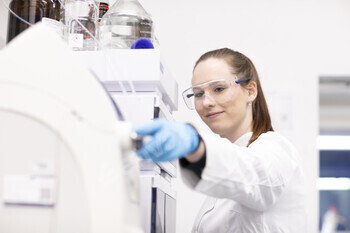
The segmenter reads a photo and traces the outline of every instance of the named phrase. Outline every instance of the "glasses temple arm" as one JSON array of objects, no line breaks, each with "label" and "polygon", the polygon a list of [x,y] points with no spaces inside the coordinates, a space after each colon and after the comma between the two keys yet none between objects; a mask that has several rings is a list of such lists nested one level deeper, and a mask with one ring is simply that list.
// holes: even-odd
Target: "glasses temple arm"
[{"label": "glasses temple arm", "polygon": [[242,79],[236,80],[235,83],[238,84],[242,82],[249,81],[251,80],[248,78],[244,78]]}]

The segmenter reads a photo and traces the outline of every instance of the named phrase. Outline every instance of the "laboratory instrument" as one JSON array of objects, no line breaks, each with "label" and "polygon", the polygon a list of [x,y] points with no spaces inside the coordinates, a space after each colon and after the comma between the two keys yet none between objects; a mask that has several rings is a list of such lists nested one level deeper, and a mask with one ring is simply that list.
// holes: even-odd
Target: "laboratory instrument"
[{"label": "laboratory instrument", "polygon": [[[0,232],[51,233],[55,232],[96,233],[141,233],[139,183],[139,170],[138,159],[131,148],[132,142],[128,135],[133,131],[129,123],[120,121],[114,103],[101,84],[82,63],[75,59],[71,50],[53,31],[42,23],[38,23],[21,34],[0,51],[0,62],[2,66],[0,71]],[[44,59],[40,60],[40,70],[37,66],[37,60],[33,58],[33,54],[46,54]]]},{"label": "laboratory instrument", "polygon": [[[161,54],[161,48],[153,49],[115,49],[96,51],[87,51],[73,52],[77,59],[85,63],[96,75],[118,105],[125,118],[134,124],[135,128],[139,125],[146,123],[155,118],[165,118],[169,120],[173,120],[173,112],[177,110],[178,102],[178,85]],[[139,164],[140,166],[141,214],[142,228],[145,233],[176,233],[176,216],[177,194],[176,182],[177,176],[177,161],[167,162],[154,162],[150,160],[144,160],[140,159]]]}]

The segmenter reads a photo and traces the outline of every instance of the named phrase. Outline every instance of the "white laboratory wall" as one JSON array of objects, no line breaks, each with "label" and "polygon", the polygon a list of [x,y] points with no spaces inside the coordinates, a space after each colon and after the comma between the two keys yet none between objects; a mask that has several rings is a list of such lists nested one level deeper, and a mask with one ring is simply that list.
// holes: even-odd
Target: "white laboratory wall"
[{"label": "white laboratory wall", "polygon": [[[276,130],[287,136],[296,146],[304,159],[304,166],[306,177],[308,198],[309,226],[308,233],[318,233],[318,192],[316,188],[316,183],[318,175],[318,153],[315,146],[318,133],[318,77],[322,75],[350,75],[350,0],[297,0],[293,1],[281,0],[237,0],[233,1],[225,0],[140,0],[147,11],[151,13],[155,23],[156,34],[160,42],[162,54],[166,61],[169,68],[178,81],[180,90],[184,90],[189,84],[194,63],[201,54],[209,50],[224,47],[228,47],[239,51],[250,57],[255,64],[260,75],[265,94],[268,100],[273,120]],[[191,191],[179,182],[178,187],[177,232],[181,233],[190,232],[196,214],[203,200],[203,195]],[[187,110],[180,98],[179,111],[175,113],[176,119],[180,120],[201,122],[195,113]],[[7,12],[0,1],[0,48],[6,39]]]},{"label": "white laboratory wall", "polygon": [[[264,91],[269,103],[275,129],[285,135],[294,143],[304,159],[304,167],[307,185],[307,208],[309,215],[308,233],[318,233],[318,207],[319,203],[318,192],[316,185],[319,167],[318,153],[315,144],[318,133],[318,77],[325,74],[350,75],[350,2],[346,0],[298,0],[294,1],[280,0],[237,0],[233,1],[225,0],[212,1],[208,0],[140,0],[147,11],[151,13],[155,22],[157,36],[160,42],[163,55],[179,84],[179,89],[183,90],[189,86],[193,66],[197,58],[206,51],[222,47],[228,47],[242,52],[252,59],[255,64],[260,75]],[[199,207],[203,200],[203,196],[190,191],[184,186],[179,183],[178,196],[177,233],[190,232],[194,219]],[[175,115],[176,119],[199,121],[195,113],[188,111],[180,99],[179,111]]]},{"label": "white laboratory wall", "polygon": [[8,12],[5,6],[6,5],[7,7],[10,1],[8,0],[0,0],[0,49],[5,46],[6,42],[7,30]]}]

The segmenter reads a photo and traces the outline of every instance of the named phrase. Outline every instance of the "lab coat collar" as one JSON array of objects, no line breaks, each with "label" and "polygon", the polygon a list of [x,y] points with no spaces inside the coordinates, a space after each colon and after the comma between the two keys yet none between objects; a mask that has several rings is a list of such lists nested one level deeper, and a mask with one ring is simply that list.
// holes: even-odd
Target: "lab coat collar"
[{"label": "lab coat collar", "polygon": [[247,146],[250,139],[252,135],[252,132],[249,132],[242,135],[242,136],[237,139],[234,143],[235,144],[242,147],[246,147]]}]

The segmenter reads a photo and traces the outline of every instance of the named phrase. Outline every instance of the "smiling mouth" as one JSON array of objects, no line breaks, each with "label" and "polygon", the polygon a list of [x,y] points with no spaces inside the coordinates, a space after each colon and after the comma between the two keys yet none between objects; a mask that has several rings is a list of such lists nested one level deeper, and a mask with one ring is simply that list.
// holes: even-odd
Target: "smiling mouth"
[{"label": "smiling mouth", "polygon": [[217,117],[223,113],[224,112],[216,112],[214,113],[210,113],[206,115],[207,118],[212,119]]}]

